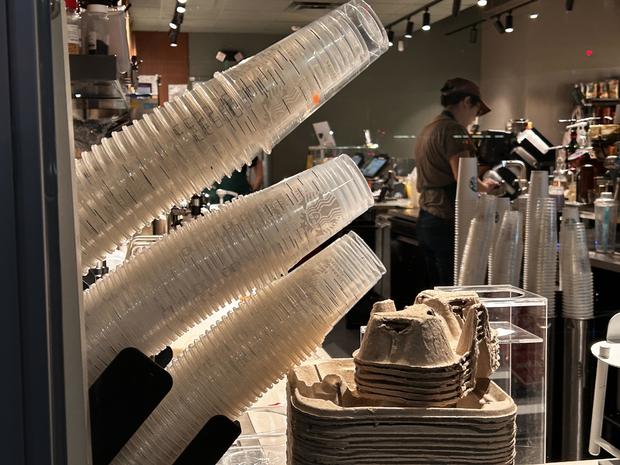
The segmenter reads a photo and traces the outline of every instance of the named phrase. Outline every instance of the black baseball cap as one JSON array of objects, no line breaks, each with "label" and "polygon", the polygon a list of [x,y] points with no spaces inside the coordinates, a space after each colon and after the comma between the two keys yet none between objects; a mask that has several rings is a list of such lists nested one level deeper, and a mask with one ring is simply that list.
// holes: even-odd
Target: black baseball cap
[{"label": "black baseball cap", "polygon": [[443,96],[447,96],[455,94],[459,94],[469,96],[473,96],[478,98],[480,102],[480,110],[479,115],[481,116],[490,112],[491,110],[481,98],[479,86],[475,83],[466,79],[457,77],[457,78],[448,79],[441,90]]}]

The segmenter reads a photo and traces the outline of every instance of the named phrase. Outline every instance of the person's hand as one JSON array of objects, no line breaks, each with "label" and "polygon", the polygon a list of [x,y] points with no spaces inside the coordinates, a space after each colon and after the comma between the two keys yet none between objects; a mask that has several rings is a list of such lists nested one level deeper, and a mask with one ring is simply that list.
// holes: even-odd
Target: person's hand
[{"label": "person's hand", "polygon": [[494,180],[489,178],[487,178],[481,181],[478,181],[478,191],[483,193],[487,193],[487,194],[491,193],[500,187],[500,184]]}]

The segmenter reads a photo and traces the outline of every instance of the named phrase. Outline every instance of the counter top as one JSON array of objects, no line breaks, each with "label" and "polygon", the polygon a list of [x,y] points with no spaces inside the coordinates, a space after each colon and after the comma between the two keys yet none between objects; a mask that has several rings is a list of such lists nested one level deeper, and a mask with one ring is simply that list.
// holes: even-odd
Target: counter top
[{"label": "counter top", "polygon": [[620,273],[620,253],[617,252],[613,254],[604,254],[591,251],[589,255],[591,266],[594,267]]}]

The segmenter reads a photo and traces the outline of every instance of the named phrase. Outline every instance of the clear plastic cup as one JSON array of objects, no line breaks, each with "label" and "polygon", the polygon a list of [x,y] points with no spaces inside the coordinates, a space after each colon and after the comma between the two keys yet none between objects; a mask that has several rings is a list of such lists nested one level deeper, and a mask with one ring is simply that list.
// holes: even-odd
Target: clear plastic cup
[{"label": "clear plastic cup", "polygon": [[269,153],[273,146],[387,49],[387,36],[378,18],[364,1],[354,0],[253,57],[230,69],[159,108],[85,154],[77,169],[79,196],[78,211],[82,242],[82,262],[85,269],[131,236],[135,231],[175,203],[187,198],[248,163],[261,149]]},{"label": "clear plastic cup", "polygon": [[[87,341],[89,346],[89,377],[92,382],[119,351],[113,348],[135,347],[149,354],[156,352],[221,306],[266,285],[286,272],[301,259],[372,205],[373,197],[364,178],[349,156],[343,156],[299,174],[264,190],[225,205],[216,211],[190,223],[115,270],[86,291],[84,299]],[[118,327],[125,328],[119,334]]]},{"label": "clear plastic cup", "polygon": [[[174,378],[173,389],[116,459],[114,464],[134,460],[140,463],[168,463],[175,458],[214,412],[235,418],[277,379],[283,375],[290,365],[310,355],[331,325],[380,278],[385,269],[367,246],[351,233],[336,242],[283,279],[274,283],[249,300],[238,310],[225,318],[209,333],[202,337],[182,354],[171,366],[170,371]],[[327,288],[337,287],[345,269],[358,285],[349,292],[346,298],[329,305],[326,296]],[[343,256],[348,265],[343,264]]]}]

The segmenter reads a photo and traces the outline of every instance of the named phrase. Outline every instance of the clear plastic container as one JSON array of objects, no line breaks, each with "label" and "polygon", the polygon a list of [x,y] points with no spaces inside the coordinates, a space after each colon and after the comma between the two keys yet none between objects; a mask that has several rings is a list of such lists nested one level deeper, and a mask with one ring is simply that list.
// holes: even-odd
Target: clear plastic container
[{"label": "clear plastic container", "polygon": [[183,352],[172,364],[169,370],[174,380],[172,389],[114,460],[112,464],[166,465],[174,461],[210,417],[219,413],[235,420],[293,366],[309,357],[321,343],[325,335],[340,318],[379,280],[385,269],[379,260],[359,236],[349,233],[282,278],[260,290],[237,309],[225,317]]},{"label": "clear plastic container", "polygon": [[110,33],[109,10],[106,4],[99,4],[91,3],[87,5],[86,11],[83,16],[83,31],[82,35],[83,43],[83,49],[85,53],[95,55],[109,55]]},{"label": "clear plastic container", "polygon": [[615,201],[611,192],[602,192],[600,198],[595,201],[595,248],[598,253],[615,253],[618,208],[618,202]]},{"label": "clear plastic container", "polygon": [[489,286],[437,287],[444,291],[475,291],[488,310],[490,326],[497,331],[500,348],[500,367],[490,378],[512,397],[517,406],[516,458],[514,464],[538,464],[545,463],[546,416],[547,364],[547,300],[543,297],[512,286],[496,285]]}]

